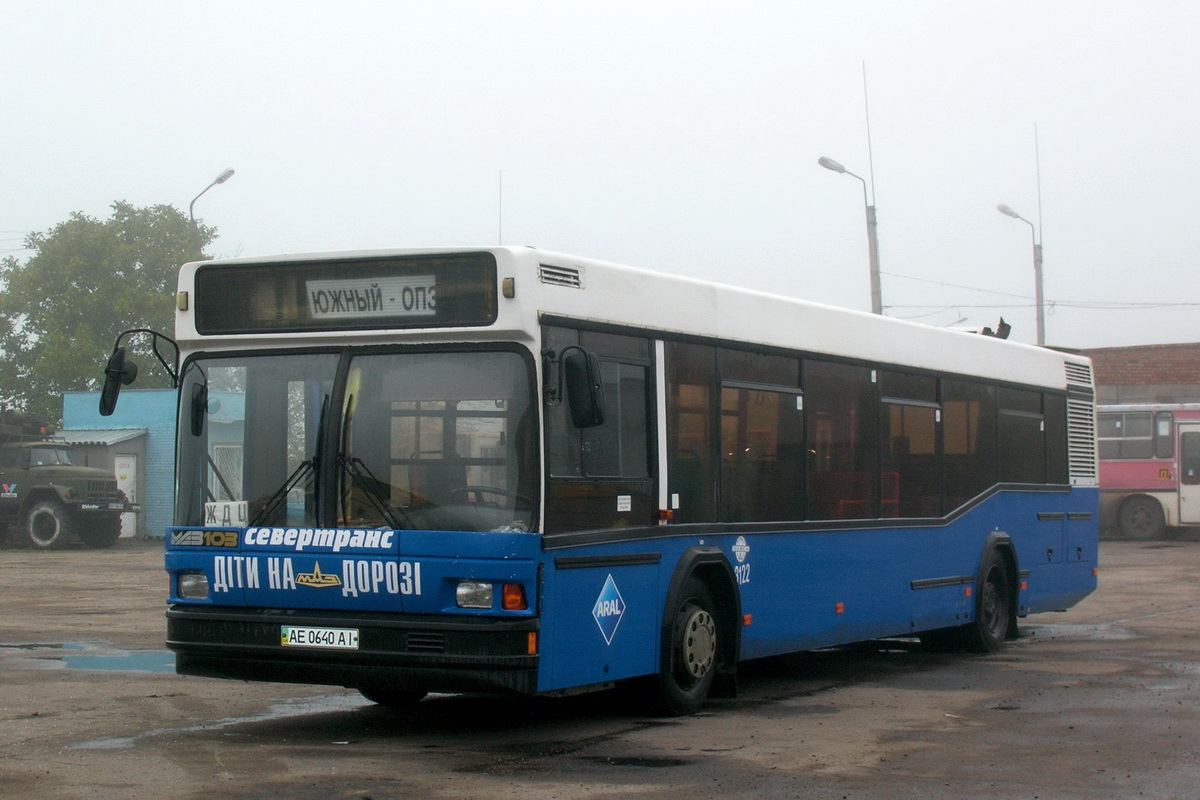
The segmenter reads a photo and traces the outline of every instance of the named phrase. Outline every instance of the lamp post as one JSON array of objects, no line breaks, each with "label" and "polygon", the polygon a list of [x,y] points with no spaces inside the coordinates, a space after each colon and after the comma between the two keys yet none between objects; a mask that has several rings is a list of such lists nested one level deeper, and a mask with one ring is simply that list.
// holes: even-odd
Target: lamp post
[{"label": "lamp post", "polygon": [[1036,227],[1033,223],[1021,216],[1012,208],[1005,204],[1001,204],[996,208],[1000,213],[1024,222],[1030,226],[1033,245],[1033,254],[1035,278],[1035,299],[1037,311],[1036,329],[1038,345],[1045,345],[1042,254],[1042,246],[1038,239],[1038,232]]},{"label": "lamp post", "polygon": [[818,160],[818,164],[827,169],[858,179],[863,185],[869,253],[870,278],[872,313],[882,314],[879,258],[878,251],[876,209],[868,198],[866,181],[861,177],[849,171],[839,163],[827,157],[822,156]]},{"label": "lamp post", "polygon": [[189,207],[189,217],[194,225],[195,219],[193,211],[195,202],[206,192],[214,186],[225,182],[234,175],[234,170],[230,168],[223,171],[190,202]]}]

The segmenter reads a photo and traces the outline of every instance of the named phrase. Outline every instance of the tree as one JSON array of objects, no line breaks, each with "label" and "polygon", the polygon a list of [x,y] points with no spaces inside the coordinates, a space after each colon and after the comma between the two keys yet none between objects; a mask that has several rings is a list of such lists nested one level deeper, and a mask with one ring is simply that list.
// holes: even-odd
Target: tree
[{"label": "tree", "polygon": [[[202,250],[214,240],[217,229],[193,223],[181,211],[167,204],[138,209],[127,203],[116,202],[110,219],[103,221],[77,212],[48,232],[30,234],[25,245],[36,253],[23,263],[11,256],[0,262],[0,406],[20,409],[50,423],[60,422],[63,392],[100,389],[105,361],[119,332],[132,328],[148,328],[172,334],[176,271],[183,262],[207,258]],[[169,384],[162,370],[144,369],[138,388],[162,387]],[[148,336],[129,342],[132,349],[143,354],[142,365],[150,367]]]}]

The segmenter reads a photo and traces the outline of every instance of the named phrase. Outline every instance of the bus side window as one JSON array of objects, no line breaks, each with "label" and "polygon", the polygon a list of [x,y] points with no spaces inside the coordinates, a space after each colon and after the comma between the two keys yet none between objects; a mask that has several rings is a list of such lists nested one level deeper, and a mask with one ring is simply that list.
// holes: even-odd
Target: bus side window
[{"label": "bus side window", "polygon": [[650,347],[647,339],[548,326],[543,329],[543,346],[558,351],[575,345],[598,355],[607,411],[601,424],[583,428],[574,426],[567,402],[550,402],[546,408],[546,444],[549,463],[546,521],[547,533],[653,524],[655,520],[654,493],[650,445],[652,433]]}]

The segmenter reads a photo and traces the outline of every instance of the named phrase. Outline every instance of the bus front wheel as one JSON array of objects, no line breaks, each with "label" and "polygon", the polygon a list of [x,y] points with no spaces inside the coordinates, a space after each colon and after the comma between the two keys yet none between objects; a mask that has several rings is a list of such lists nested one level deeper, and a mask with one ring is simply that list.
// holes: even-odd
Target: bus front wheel
[{"label": "bus front wheel", "polygon": [[670,659],[656,679],[651,701],[656,711],[666,716],[680,716],[694,713],[702,707],[712,687],[717,669],[720,647],[713,595],[706,584],[696,577],[691,577],[685,583],[675,608],[670,633]]}]

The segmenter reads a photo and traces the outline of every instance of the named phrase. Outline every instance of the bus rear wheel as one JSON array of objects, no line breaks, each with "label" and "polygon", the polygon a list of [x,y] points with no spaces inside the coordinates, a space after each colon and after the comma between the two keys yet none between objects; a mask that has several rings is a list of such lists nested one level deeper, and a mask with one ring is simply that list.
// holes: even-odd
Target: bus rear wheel
[{"label": "bus rear wheel", "polygon": [[988,653],[997,651],[1009,636],[1011,617],[1012,585],[1006,560],[999,552],[993,551],[988,560],[976,590],[975,621],[964,628],[964,643],[971,652]]},{"label": "bus rear wheel", "polygon": [[1118,523],[1121,534],[1126,538],[1138,540],[1149,540],[1161,538],[1166,530],[1165,517],[1160,503],[1152,497],[1142,496],[1134,496],[1126,499],[1121,505],[1118,512]]},{"label": "bus rear wheel", "polygon": [[706,584],[695,576],[686,581],[675,609],[669,634],[670,658],[652,685],[651,704],[655,711],[665,716],[681,716],[697,712],[707,699],[715,678],[720,650],[720,644],[713,596]]}]

